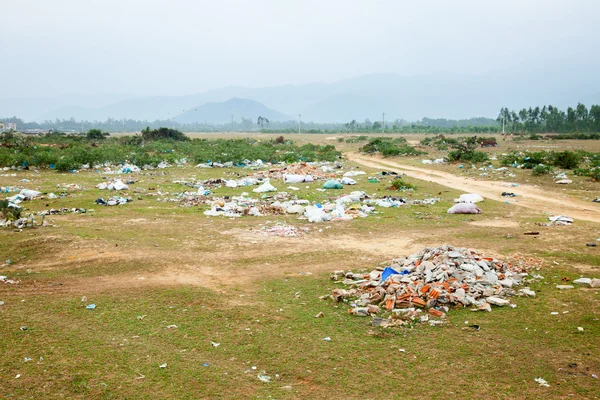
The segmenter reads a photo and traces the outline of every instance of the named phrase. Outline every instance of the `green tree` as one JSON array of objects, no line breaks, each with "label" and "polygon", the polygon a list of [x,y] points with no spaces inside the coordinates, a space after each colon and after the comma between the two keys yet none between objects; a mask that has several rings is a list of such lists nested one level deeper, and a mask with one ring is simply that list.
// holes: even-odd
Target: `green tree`
[{"label": "green tree", "polygon": [[104,140],[108,135],[109,137],[109,133],[101,131],[100,129],[91,129],[87,132],[86,136],[88,140]]}]

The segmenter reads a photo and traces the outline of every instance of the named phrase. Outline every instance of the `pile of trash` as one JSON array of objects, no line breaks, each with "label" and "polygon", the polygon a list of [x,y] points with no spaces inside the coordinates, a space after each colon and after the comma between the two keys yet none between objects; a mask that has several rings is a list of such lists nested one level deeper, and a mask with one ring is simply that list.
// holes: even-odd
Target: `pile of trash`
[{"label": "pile of trash", "polygon": [[130,198],[126,198],[121,196],[116,196],[109,198],[106,200],[103,198],[99,198],[94,202],[99,205],[109,206],[113,206],[125,204],[129,202],[134,201]]},{"label": "pile of trash", "polygon": [[539,226],[569,226],[573,224],[574,220],[571,218],[567,216],[561,215],[557,216],[550,216],[549,218],[549,222],[545,224],[541,223],[538,223]]},{"label": "pile of trash", "polygon": [[41,192],[33,190],[27,189],[22,189],[19,193],[13,196],[6,198],[8,201],[11,207],[18,207],[18,204],[26,200],[32,200],[41,195]]},{"label": "pile of trash", "polygon": [[374,205],[385,208],[394,207],[398,207],[406,205],[433,205],[440,201],[440,198],[425,198],[421,200],[419,199],[410,199],[390,196],[386,196],[380,199],[367,199],[362,202],[366,204]]},{"label": "pile of trash", "polygon": [[2,275],[0,277],[0,282],[4,283],[5,284],[16,284],[20,283],[20,280],[16,280],[10,279],[6,276]]},{"label": "pile of trash", "polygon": [[220,162],[213,162],[201,163],[196,165],[197,168],[228,168],[239,167],[256,169],[257,168],[262,168],[271,165],[270,163],[265,163],[259,159],[252,161],[246,159],[242,162],[236,165],[232,162],[218,163]]},{"label": "pile of trash", "polygon": [[117,180],[112,180],[100,183],[95,187],[101,190],[117,190],[119,191],[124,190],[128,190],[129,188],[128,186],[119,179],[115,179]]},{"label": "pile of trash", "polygon": [[315,180],[323,180],[331,177],[335,170],[343,168],[342,164],[338,162],[334,163],[328,162],[309,162],[305,163],[297,163],[291,164],[279,169],[273,169],[255,174],[254,177],[259,178],[282,179],[287,183],[313,182]]},{"label": "pile of trash", "polygon": [[275,202],[263,199],[255,199],[240,195],[242,196],[237,196],[222,198],[218,198],[211,200],[205,200],[205,203],[211,204],[211,209],[204,212],[204,215],[211,216],[240,217],[248,215],[252,216],[281,215],[285,214],[286,212],[282,205]]},{"label": "pile of trash", "polygon": [[[339,302],[348,302],[350,306],[349,313],[360,316],[387,316],[387,319],[377,318],[372,322],[377,326],[397,326],[417,321],[426,322],[431,317],[445,318],[451,307],[461,307],[472,306],[473,311],[492,311],[491,305],[499,306],[512,305],[507,298],[513,296],[535,297],[535,292],[526,287],[517,291],[513,288],[526,282],[528,275],[527,270],[535,266],[529,264],[522,258],[501,261],[470,249],[445,245],[434,248],[426,248],[418,253],[407,257],[394,259],[385,267],[377,268],[369,273],[359,273],[336,271],[332,274],[331,279],[351,287],[350,289],[334,289],[330,297]],[[429,321],[436,325],[444,321]]]}]

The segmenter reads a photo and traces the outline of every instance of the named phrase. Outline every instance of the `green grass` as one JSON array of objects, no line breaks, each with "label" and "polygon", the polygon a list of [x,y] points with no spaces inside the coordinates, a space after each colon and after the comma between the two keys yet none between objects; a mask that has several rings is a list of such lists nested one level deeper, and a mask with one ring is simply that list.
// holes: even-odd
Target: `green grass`
[{"label": "green grass", "polygon": [[[358,189],[382,197],[386,195],[413,198],[440,197],[442,201],[436,205],[377,209],[378,213],[363,219],[317,225],[297,220],[295,216],[248,217],[234,220],[203,216],[204,207],[186,208],[148,196],[121,207],[103,207],[92,204],[97,197],[116,194],[93,188],[104,176],[94,172],[68,173],[22,171],[2,183],[54,191],[57,183],[79,183],[88,189],[67,198],[22,203],[29,210],[64,207],[95,208],[91,214],[51,216],[57,226],[16,231],[0,229],[0,274],[21,280],[18,285],[0,284],[0,352],[0,395],[9,398],[407,398],[561,398],[573,393],[581,399],[598,396],[598,381],[590,376],[599,373],[600,291],[580,289],[559,292],[555,287],[565,276],[572,280],[583,274],[574,265],[588,268],[585,276],[600,277],[597,249],[584,247],[597,236],[597,224],[578,222],[570,227],[538,227],[532,224],[544,220],[535,210],[517,209],[515,205],[487,200],[479,205],[485,213],[472,216],[448,215],[446,211],[461,192],[427,182],[406,179],[418,187],[409,193],[388,190],[393,177],[380,176],[378,184],[366,181],[379,171],[364,169],[368,174],[356,177],[358,184],[336,191],[317,192],[322,183],[299,184],[298,197],[321,202]],[[538,297],[512,299],[518,308],[495,308],[491,314],[455,308],[448,313],[449,325],[439,327],[424,325],[394,329],[372,329],[369,318],[349,316],[347,304],[318,299],[336,287],[325,272],[337,269],[368,271],[393,257],[409,255],[394,244],[404,239],[418,247],[448,243],[506,256],[518,253],[544,259],[543,281],[532,285]],[[190,189],[171,182],[175,179],[225,177],[251,172],[237,169],[202,170],[186,167],[166,169],[164,174],[141,173],[130,191],[155,187],[170,195]],[[229,232],[257,230],[268,221],[282,221],[311,229],[302,239],[242,238]],[[472,221],[494,222],[498,220],[518,221],[518,227],[475,226]],[[210,276],[196,275],[197,281],[185,283],[174,281],[179,273],[210,272]],[[240,194],[255,187],[214,190],[215,196]],[[533,380],[541,375],[552,387],[542,389]],[[256,376],[264,370],[274,381],[263,384]],[[538,239],[521,234],[529,229],[542,231]],[[473,324],[481,325],[479,332],[462,329]],[[271,182],[281,191],[288,186],[280,181]],[[138,280],[139,276],[157,279],[153,284]],[[95,310],[84,309],[89,302],[98,305]],[[24,178],[33,179],[28,185],[19,181]],[[13,265],[1,264],[11,258]],[[212,348],[210,341],[222,344]],[[321,311],[325,318],[314,318]]]}]

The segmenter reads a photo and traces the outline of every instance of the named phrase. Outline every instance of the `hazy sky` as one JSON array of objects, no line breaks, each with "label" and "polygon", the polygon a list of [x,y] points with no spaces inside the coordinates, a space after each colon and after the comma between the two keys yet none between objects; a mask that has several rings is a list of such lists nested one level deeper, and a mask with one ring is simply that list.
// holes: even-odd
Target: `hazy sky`
[{"label": "hazy sky", "polygon": [[552,60],[560,62],[584,58],[597,63],[600,32],[600,1],[593,0],[247,0],[3,0],[0,9],[0,96],[44,96],[48,95],[118,93],[129,95],[171,95],[188,94],[229,85],[260,86],[332,81],[374,72],[396,72],[408,75],[445,71],[457,73],[479,73],[527,63]]}]

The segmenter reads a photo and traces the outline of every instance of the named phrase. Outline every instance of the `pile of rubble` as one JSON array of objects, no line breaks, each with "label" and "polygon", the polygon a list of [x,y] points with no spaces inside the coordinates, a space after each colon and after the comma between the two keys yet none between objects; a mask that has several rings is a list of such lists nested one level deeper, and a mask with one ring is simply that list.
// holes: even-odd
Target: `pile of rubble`
[{"label": "pile of rubble", "polygon": [[273,179],[282,179],[288,183],[298,183],[298,177],[311,177],[305,182],[311,182],[315,180],[323,180],[335,176],[334,172],[344,167],[340,162],[333,163],[327,162],[308,162],[306,163],[296,163],[285,166],[281,168],[255,173],[252,177],[259,179],[264,179],[268,178]]},{"label": "pile of rubble", "polygon": [[286,214],[286,211],[280,203],[270,200],[249,198],[244,195],[221,198],[217,198],[210,200],[205,200],[205,203],[211,204],[211,209],[204,212],[204,215],[211,216],[240,217],[248,215],[253,216],[278,215]]},{"label": "pile of rubble", "polygon": [[[330,297],[339,302],[349,302],[351,307],[349,313],[360,316],[371,316],[376,317],[373,322],[375,326],[397,326],[417,321],[426,322],[431,317],[441,318],[441,321],[429,321],[433,324],[443,323],[444,318],[451,307],[462,306],[472,306],[474,311],[480,310],[491,311],[491,305],[499,306],[512,305],[507,298],[513,296],[535,297],[535,292],[526,287],[516,291],[514,287],[521,285],[527,280],[528,275],[527,270],[537,265],[528,263],[524,257],[501,261],[472,250],[445,245],[435,248],[425,248],[420,252],[409,257],[393,259],[386,268],[380,267],[368,273],[359,273],[336,271],[331,275],[332,279],[352,287],[348,289],[334,289]],[[376,315],[388,316],[386,320]]]}]

